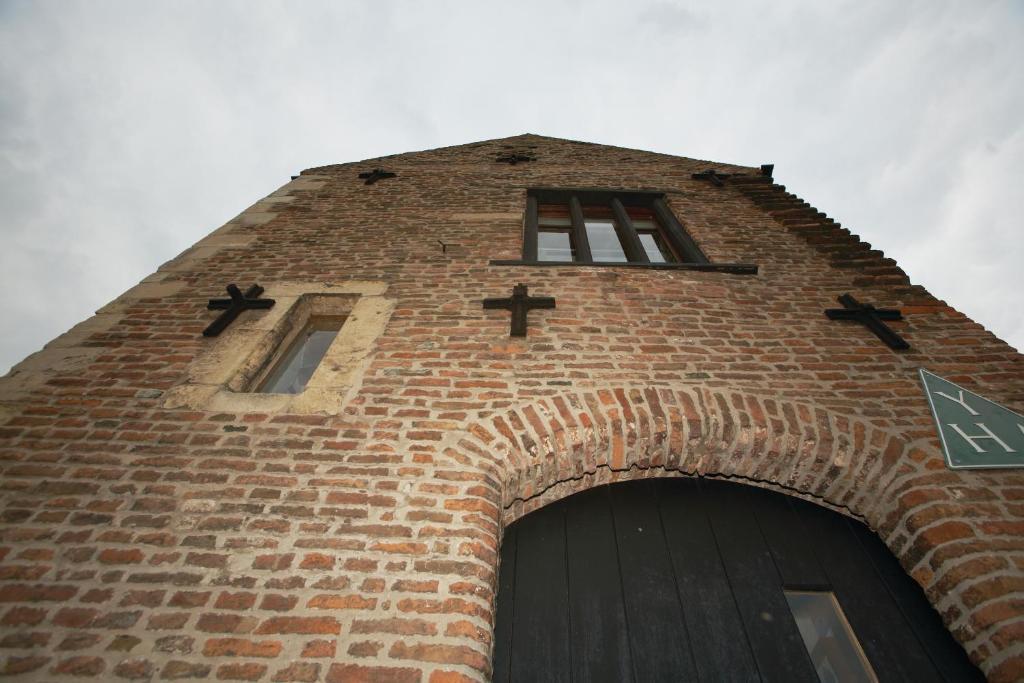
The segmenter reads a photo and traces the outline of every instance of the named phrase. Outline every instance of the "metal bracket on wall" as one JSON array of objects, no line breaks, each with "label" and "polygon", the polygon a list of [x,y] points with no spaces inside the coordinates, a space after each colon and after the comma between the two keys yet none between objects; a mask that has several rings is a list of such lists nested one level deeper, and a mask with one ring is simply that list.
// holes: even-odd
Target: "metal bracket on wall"
[{"label": "metal bracket on wall", "polygon": [[730,174],[718,172],[712,169],[709,169],[701,172],[692,174],[692,179],[703,180],[707,180],[717,187],[723,187],[725,183],[724,182],[729,176]]},{"label": "metal bracket on wall", "polygon": [[895,309],[879,309],[869,304],[862,304],[849,294],[843,294],[837,300],[845,307],[841,309],[826,309],[825,314],[831,320],[851,320],[863,324],[888,346],[895,350],[905,350],[910,348],[910,344],[886,325],[884,321],[903,320],[901,312]]},{"label": "metal bracket on wall", "polygon": [[358,175],[359,178],[365,180],[365,185],[371,185],[375,183],[379,180],[396,177],[397,174],[377,168],[370,172],[365,172]]},{"label": "metal bracket on wall", "polygon": [[523,153],[511,152],[499,156],[494,160],[499,163],[506,163],[513,165],[524,162],[535,161],[536,157]]},{"label": "metal bracket on wall", "polygon": [[208,310],[225,310],[220,316],[203,331],[203,336],[212,337],[217,336],[243,312],[250,309],[270,309],[276,302],[272,299],[263,299],[257,298],[263,293],[264,289],[258,285],[254,284],[243,294],[235,284],[229,284],[226,289],[231,299],[210,299],[207,306]]},{"label": "metal bracket on wall", "polygon": [[509,298],[489,298],[483,300],[483,309],[505,309],[511,312],[511,325],[510,336],[525,337],[527,332],[527,312],[532,309],[553,309],[557,306],[554,297],[529,297],[527,285],[520,283],[513,287],[513,295]]}]

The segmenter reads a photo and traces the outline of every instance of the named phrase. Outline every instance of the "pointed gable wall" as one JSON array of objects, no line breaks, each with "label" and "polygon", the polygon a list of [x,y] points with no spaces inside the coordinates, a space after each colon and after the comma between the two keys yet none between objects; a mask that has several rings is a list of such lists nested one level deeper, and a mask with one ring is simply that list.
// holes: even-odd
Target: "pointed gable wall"
[{"label": "pointed gable wall", "polygon": [[[1020,412],[1024,409],[1024,375],[1019,353],[908,281],[894,264],[753,168],[529,135],[309,169],[248,209],[0,380],[0,644],[0,669],[28,680],[247,677],[252,680],[486,680],[489,674],[497,560],[504,524],[537,507],[589,486],[648,476],[725,477],[803,497],[868,522],[927,593],[946,625],[993,680],[1018,680],[1024,670],[1020,641],[1022,474],[946,470],[916,371],[921,366]],[[711,261],[757,264],[756,274],[634,267],[529,267],[492,264],[522,257],[526,191],[533,186],[657,190]],[[338,297],[351,323],[374,319],[353,337],[342,389],[297,403],[254,400],[243,383],[285,335],[286,307],[311,294]],[[903,309],[905,320],[892,324],[913,348],[896,354],[860,325],[827,320],[823,313],[845,291],[881,307]],[[205,306],[230,283],[260,284],[281,308],[243,313],[220,338],[200,335],[216,314]],[[556,309],[531,311],[527,337],[510,339],[508,312],[482,309],[482,298],[508,296],[518,282],[557,301]],[[526,150],[537,159],[511,166],[494,160],[505,151]],[[709,168],[730,176],[721,187],[691,176]],[[358,176],[377,167],[397,174],[368,186]]]}]

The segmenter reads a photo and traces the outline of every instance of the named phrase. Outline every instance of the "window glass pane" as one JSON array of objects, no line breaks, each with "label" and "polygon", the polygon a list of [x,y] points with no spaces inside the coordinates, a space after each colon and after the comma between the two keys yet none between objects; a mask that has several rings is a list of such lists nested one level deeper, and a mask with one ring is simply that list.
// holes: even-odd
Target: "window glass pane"
[{"label": "window glass pane", "polygon": [[659,233],[645,232],[639,232],[638,236],[651,263],[660,263],[673,262],[676,260],[673,254]]},{"label": "window glass pane", "polygon": [[277,393],[296,394],[302,391],[325,355],[328,348],[340,330],[343,319],[337,318],[314,319],[296,338],[289,349],[281,358],[260,389],[261,393]]},{"label": "window glass pane", "polygon": [[820,592],[785,591],[787,601],[796,621],[799,631],[822,683],[857,682],[874,683],[878,681],[832,593]]},{"label": "window glass pane", "polygon": [[568,232],[560,231],[540,231],[538,235],[538,261],[559,261],[570,262],[575,260],[575,252]]},{"label": "window glass pane", "polygon": [[592,256],[595,262],[627,262],[626,257],[614,227],[614,223],[610,221],[595,221],[587,220],[585,225]]}]

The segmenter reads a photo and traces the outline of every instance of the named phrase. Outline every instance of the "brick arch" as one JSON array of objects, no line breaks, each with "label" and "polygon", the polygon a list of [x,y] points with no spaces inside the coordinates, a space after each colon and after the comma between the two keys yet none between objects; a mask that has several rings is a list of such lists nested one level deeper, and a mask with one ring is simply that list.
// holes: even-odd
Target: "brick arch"
[{"label": "brick arch", "polygon": [[649,476],[693,475],[731,477],[812,498],[872,523],[881,523],[891,511],[881,503],[879,493],[896,479],[917,473],[921,466],[905,457],[908,446],[899,437],[861,420],[805,404],[739,392],[698,387],[670,388],[618,387],[551,396],[511,408],[479,422],[473,434],[495,456],[495,475],[501,479],[503,517],[506,524],[536,507],[596,484]]},{"label": "brick arch", "polygon": [[732,478],[807,498],[861,519],[878,532],[911,575],[920,583],[952,632],[991,678],[1010,680],[1024,668],[1024,650],[1014,638],[1023,625],[1014,616],[1024,586],[1015,567],[991,554],[1005,555],[1009,544],[1024,551],[1024,542],[986,535],[972,520],[971,503],[942,493],[951,487],[969,487],[976,473],[947,471],[932,439],[909,440],[856,416],[845,415],[809,404],[724,389],[689,387],[612,387],[552,395],[502,410],[480,420],[458,441],[501,485],[490,497],[504,526],[532,510],[595,485],[654,476],[708,476]]}]

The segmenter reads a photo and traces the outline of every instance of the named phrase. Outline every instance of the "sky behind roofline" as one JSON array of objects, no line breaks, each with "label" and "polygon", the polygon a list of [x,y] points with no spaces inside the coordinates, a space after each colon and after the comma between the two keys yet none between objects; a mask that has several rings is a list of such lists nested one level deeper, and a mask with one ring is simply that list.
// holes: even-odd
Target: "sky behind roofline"
[{"label": "sky behind roofline", "polygon": [[1024,3],[954,2],[737,3],[613,2],[518,3],[108,2],[0,0],[0,279],[1,287],[0,374],[305,168],[530,132],[749,166],[774,162],[778,181],[899,263],[912,278],[1019,349],[1024,348],[1024,307],[1016,301],[1024,287],[1024,191],[1024,83],[1018,66],[1024,62]]}]

